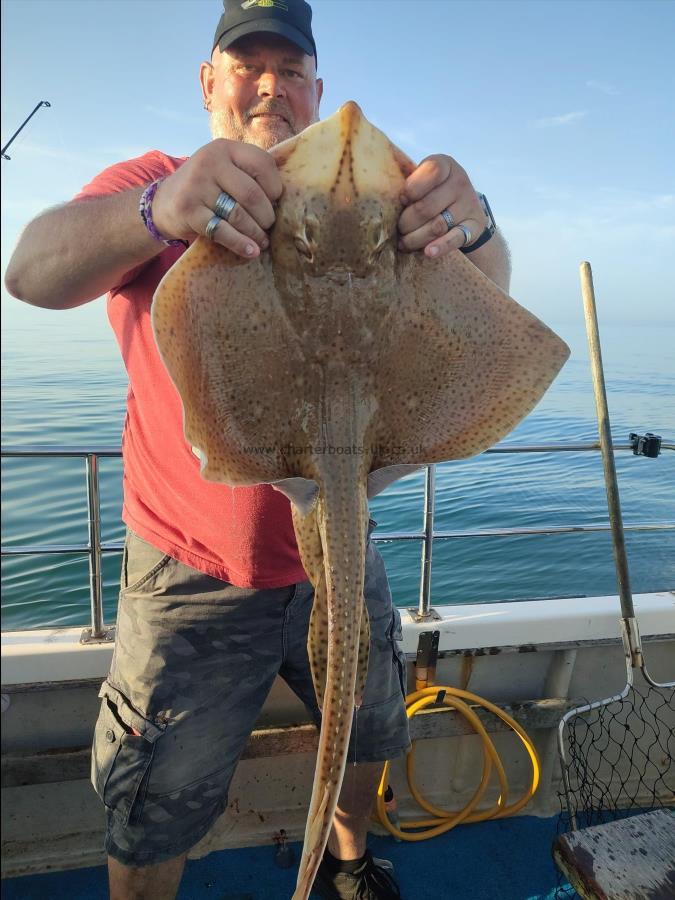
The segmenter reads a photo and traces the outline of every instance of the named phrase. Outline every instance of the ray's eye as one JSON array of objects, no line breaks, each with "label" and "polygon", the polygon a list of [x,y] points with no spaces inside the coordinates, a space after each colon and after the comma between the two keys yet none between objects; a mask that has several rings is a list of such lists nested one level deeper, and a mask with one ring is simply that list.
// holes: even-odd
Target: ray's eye
[{"label": "ray's eye", "polygon": [[315,237],[319,224],[318,218],[314,214],[305,212],[305,216],[301,233],[296,234],[295,241],[295,246],[301,256],[312,262],[314,256],[313,249],[315,246]]},{"label": "ray's eye", "polygon": [[372,258],[375,258],[380,255],[383,251],[389,244],[389,237],[382,227],[379,234],[378,239],[372,251]]},{"label": "ray's eye", "polygon": [[313,257],[312,251],[307,243],[300,237],[295,237],[295,246],[301,256],[311,261]]}]

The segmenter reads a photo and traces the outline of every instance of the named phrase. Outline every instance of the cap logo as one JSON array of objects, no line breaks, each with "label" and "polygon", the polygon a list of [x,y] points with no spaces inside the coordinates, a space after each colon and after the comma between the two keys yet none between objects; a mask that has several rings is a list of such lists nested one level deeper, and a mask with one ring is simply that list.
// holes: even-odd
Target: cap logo
[{"label": "cap logo", "polygon": [[270,8],[277,8],[287,12],[288,8],[287,4],[279,0],[245,0],[241,4],[242,9],[247,10],[253,7]]}]

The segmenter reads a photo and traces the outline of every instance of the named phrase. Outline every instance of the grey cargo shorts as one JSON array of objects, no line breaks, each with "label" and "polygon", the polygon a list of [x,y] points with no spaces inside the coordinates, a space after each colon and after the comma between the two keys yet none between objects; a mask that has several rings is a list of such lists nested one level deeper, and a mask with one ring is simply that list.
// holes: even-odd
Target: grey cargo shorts
[{"label": "grey cargo shorts", "polygon": [[[307,628],[314,594],[308,581],[280,589],[243,589],[185,566],[128,531],[124,551],[115,648],[110,672],[100,691],[102,702],[95,730],[92,757],[92,782],[105,807],[107,820],[105,848],[117,861],[129,866],[153,865],[179,855],[196,845],[227,806],[229,783],[275,677],[280,674],[320,723],[306,651]],[[369,540],[367,548],[365,594],[371,625],[371,651],[364,701],[358,715],[357,741],[353,730],[349,761],[382,761],[404,755],[410,746],[405,705],[405,663],[397,642],[401,637],[400,617],[392,602],[381,555]]]}]

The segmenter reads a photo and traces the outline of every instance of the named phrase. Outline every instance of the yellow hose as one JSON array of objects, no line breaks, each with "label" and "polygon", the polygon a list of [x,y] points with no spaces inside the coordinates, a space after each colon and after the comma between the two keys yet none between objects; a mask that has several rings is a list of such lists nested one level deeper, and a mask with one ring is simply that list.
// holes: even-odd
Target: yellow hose
[{"label": "yellow hose", "polygon": [[[406,709],[409,720],[421,710],[438,703],[439,695],[444,694],[441,701],[444,706],[453,707],[466,718],[482,739],[483,757],[483,770],[481,780],[472,798],[462,810],[450,812],[435,806],[424,799],[417,788],[414,776],[415,741],[406,758],[407,777],[410,791],[418,805],[433,817],[401,821],[398,827],[391,822],[387,814],[384,797],[388,782],[389,762],[385,764],[378,791],[376,807],[378,820],[389,833],[402,840],[411,841],[425,840],[446,832],[462,822],[471,823],[513,815],[527,804],[537,789],[540,775],[540,763],[535,749],[528,735],[515,720],[498,707],[486,700],[461,689],[434,685],[409,694],[406,699]],[[521,740],[530,758],[533,773],[530,785],[523,795],[514,803],[507,805],[508,784],[503,766],[491,739],[477,715],[465,700],[489,710],[508,724]],[[473,813],[488,785],[494,766],[500,786],[500,795],[492,808],[478,813]]]}]

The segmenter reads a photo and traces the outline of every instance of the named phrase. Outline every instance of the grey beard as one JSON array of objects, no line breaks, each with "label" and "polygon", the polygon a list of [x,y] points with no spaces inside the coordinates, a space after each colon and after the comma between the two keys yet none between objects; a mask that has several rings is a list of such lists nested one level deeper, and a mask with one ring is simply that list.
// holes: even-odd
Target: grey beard
[{"label": "grey beard", "polygon": [[285,140],[287,136],[276,137],[273,133],[264,134],[251,134],[245,127],[242,122],[235,118],[230,110],[218,110],[209,113],[209,124],[213,139],[221,138],[253,144],[265,150],[269,150],[278,143]]}]

